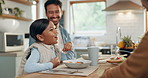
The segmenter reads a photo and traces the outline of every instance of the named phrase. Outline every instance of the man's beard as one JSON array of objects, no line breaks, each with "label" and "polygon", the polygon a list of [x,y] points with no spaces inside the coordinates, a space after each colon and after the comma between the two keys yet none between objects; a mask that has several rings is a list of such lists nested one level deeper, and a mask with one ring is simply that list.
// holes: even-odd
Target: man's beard
[{"label": "man's beard", "polygon": [[[48,19],[53,22],[55,26],[56,25],[60,22],[61,17],[60,19],[59,15],[58,17],[52,17]],[[53,20],[56,19],[56,21]]]}]

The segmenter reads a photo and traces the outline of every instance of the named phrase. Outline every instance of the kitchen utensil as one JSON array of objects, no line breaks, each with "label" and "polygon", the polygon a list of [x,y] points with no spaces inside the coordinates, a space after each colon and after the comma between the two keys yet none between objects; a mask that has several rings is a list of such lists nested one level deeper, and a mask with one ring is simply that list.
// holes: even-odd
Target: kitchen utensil
[{"label": "kitchen utensil", "polygon": [[73,71],[65,70],[51,70],[54,72],[66,72],[70,74],[79,73],[84,73],[82,72],[77,70]]}]

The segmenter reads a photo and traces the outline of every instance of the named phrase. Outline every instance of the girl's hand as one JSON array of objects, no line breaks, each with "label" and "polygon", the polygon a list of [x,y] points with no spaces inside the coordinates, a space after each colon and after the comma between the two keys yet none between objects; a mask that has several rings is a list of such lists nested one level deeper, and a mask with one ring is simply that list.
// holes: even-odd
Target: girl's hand
[{"label": "girl's hand", "polygon": [[50,61],[53,63],[53,68],[58,67],[56,66],[60,65],[60,61],[61,62],[59,58],[60,57],[56,57]]}]

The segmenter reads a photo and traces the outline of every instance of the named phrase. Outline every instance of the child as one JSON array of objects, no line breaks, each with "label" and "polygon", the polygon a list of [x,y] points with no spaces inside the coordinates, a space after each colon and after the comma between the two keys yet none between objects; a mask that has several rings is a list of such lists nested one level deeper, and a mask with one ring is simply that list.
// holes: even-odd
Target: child
[{"label": "child", "polygon": [[59,56],[60,53],[56,51],[54,44],[58,43],[57,42],[57,38],[58,40],[57,34],[58,34],[55,26],[52,22],[47,19],[40,19],[35,21],[31,24],[30,29],[30,33],[31,37],[35,39],[37,41],[31,45],[26,51],[25,54],[22,59],[19,75],[21,75],[29,73],[38,72],[51,69],[57,67],[60,63],[59,57],[60,55]]}]

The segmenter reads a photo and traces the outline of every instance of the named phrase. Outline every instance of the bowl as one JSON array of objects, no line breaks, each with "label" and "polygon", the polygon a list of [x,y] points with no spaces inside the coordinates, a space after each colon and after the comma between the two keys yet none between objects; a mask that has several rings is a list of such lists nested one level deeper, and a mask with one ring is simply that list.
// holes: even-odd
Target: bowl
[{"label": "bowl", "polygon": [[75,69],[81,68],[85,68],[89,66],[90,66],[91,61],[89,60],[66,60],[62,62],[69,68],[77,68]]},{"label": "bowl", "polygon": [[120,55],[124,55],[127,54],[127,56],[125,56],[127,59],[128,55],[129,57],[130,55],[133,51],[135,49],[128,49],[120,48],[119,51]]},{"label": "bowl", "polygon": [[18,28],[20,23],[19,22],[18,20],[13,19],[9,19],[5,18],[7,19],[1,19],[0,17],[0,25],[1,23],[0,28],[0,32],[10,32],[14,31]]}]

